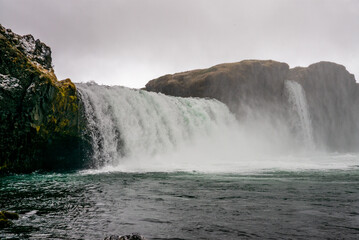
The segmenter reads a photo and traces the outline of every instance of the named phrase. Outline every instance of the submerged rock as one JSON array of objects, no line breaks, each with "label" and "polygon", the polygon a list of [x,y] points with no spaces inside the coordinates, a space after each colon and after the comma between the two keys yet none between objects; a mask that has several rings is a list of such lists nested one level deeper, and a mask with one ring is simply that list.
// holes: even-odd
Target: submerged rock
[{"label": "submerged rock", "polygon": [[39,40],[35,40],[32,35],[20,36],[5,28],[0,25],[0,173],[15,172],[29,172],[41,169],[47,170],[71,168],[81,166],[84,153],[84,142],[81,136],[81,123],[79,111],[79,101],[75,85],[69,79],[58,81],[52,68],[51,49]]},{"label": "submerged rock", "polygon": [[11,226],[13,223],[9,220],[15,220],[19,219],[19,215],[16,213],[5,211],[0,211],[0,228],[3,228]]},{"label": "submerged rock", "polygon": [[139,234],[135,233],[131,233],[133,234],[120,236],[116,235],[112,235],[108,237],[105,237],[104,240],[147,240],[144,237]]}]

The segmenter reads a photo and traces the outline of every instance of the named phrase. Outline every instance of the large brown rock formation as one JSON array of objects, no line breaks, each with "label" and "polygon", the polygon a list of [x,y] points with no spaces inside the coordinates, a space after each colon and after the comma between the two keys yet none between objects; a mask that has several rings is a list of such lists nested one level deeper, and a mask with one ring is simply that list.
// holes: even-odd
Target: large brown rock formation
[{"label": "large brown rock formation", "polygon": [[329,62],[321,62],[313,64],[306,68],[299,67],[291,69],[287,64],[269,60],[245,60],[237,63],[220,64],[207,69],[196,70],[168,75],[149,81],[146,85],[146,90],[163,93],[174,96],[189,97],[206,97],[218,99],[223,102],[240,118],[246,116],[250,109],[250,113],[269,113],[273,117],[285,119],[288,112],[288,98],[285,86],[285,80],[294,80],[301,84],[305,92],[312,120],[315,140],[321,148],[337,151],[359,151],[359,134],[358,119],[359,109],[358,105],[359,93],[359,88],[352,74],[347,71],[344,66]]}]

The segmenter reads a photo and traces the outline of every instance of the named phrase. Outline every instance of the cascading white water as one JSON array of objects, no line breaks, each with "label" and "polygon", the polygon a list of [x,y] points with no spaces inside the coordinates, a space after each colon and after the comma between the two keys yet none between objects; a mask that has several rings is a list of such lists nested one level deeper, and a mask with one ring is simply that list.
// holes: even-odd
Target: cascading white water
[{"label": "cascading white water", "polygon": [[295,81],[287,80],[285,84],[288,94],[289,102],[293,108],[294,112],[297,116],[296,122],[298,129],[298,133],[301,137],[304,144],[307,149],[313,150],[315,147],[312,124],[307,102],[305,92],[301,85]]},{"label": "cascading white water", "polygon": [[[92,140],[92,156],[95,168],[85,171],[91,173],[112,171],[139,172],[178,171],[228,172],[249,172],[267,169],[310,169],[335,168],[339,165],[330,157],[326,155],[313,158],[315,152],[311,150],[311,155],[303,154],[301,150],[304,144],[299,144],[295,136],[298,132],[303,134],[303,140],[307,148],[314,146],[310,118],[304,92],[298,83],[287,81],[286,86],[292,108],[292,116],[297,119],[298,131],[292,131],[285,120],[279,117],[273,122],[274,116],[267,112],[256,115],[247,119],[238,121],[224,104],[216,100],[189,98],[172,97],[161,94],[115,86],[104,86],[90,83],[82,84],[77,84],[87,121],[87,134]],[[349,159],[345,166],[351,166],[353,161]]]},{"label": "cascading white water", "polygon": [[121,164],[121,159],[128,158],[149,158],[162,153],[172,151],[193,140],[198,136],[207,136],[217,129],[234,123],[235,119],[226,106],[222,103],[216,100],[171,97],[161,94],[115,86],[103,86],[92,83],[77,84],[85,110],[86,117],[88,122],[88,131],[93,141],[93,156],[94,160],[98,165],[109,164]]}]

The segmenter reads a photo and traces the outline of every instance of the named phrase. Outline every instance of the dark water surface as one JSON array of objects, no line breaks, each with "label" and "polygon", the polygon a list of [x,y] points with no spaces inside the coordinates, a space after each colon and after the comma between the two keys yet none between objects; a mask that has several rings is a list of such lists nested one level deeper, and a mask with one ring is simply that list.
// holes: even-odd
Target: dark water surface
[{"label": "dark water surface", "polygon": [[138,232],[150,239],[325,239],[359,239],[359,169],[334,171],[272,172],[245,175],[241,174],[162,173],[107,173],[88,175],[78,173],[56,174],[38,174],[11,176],[0,178],[0,208],[20,213],[20,218],[12,227],[0,230],[0,239],[103,239],[106,235]]}]

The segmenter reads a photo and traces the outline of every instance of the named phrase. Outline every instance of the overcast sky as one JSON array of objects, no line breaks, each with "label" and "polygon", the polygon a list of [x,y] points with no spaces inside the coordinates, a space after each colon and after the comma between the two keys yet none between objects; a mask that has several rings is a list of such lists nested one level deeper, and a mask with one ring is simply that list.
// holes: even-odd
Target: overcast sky
[{"label": "overcast sky", "polygon": [[59,79],[70,78],[76,82],[93,80],[99,83],[132,87],[142,87],[150,80],[165,74],[200,68],[206,68],[223,62],[236,62],[245,59],[271,59],[288,63],[291,67],[304,66],[323,60],[336,62],[345,65],[349,71],[359,77],[359,0],[215,0],[63,0],[59,1],[49,0],[0,0],[0,24],[22,35],[30,33],[51,47],[55,72]]}]

